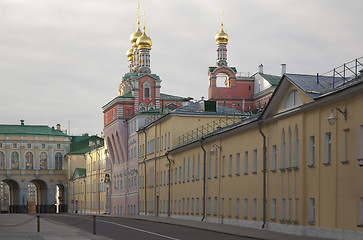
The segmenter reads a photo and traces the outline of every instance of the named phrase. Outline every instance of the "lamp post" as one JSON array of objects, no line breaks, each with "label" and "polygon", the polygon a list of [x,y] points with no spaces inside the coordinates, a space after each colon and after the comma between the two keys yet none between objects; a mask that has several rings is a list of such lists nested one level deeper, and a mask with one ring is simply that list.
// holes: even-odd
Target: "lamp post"
[{"label": "lamp post", "polygon": [[171,210],[170,212],[171,193],[171,163],[175,164],[174,163],[174,160],[170,159],[168,155],[169,155],[169,154],[168,150],[165,154],[165,155],[167,159],[166,165],[168,168],[168,217],[170,217],[171,213],[170,215]]}]

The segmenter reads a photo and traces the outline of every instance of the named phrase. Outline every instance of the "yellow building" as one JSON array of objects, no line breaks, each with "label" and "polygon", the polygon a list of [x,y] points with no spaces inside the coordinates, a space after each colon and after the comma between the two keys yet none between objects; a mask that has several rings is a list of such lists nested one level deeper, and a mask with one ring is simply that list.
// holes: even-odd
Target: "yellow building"
[{"label": "yellow building", "polygon": [[[9,193],[2,192],[2,194],[8,194],[10,199],[7,199],[6,206],[2,206],[2,211],[7,211],[13,213],[24,213],[34,211],[44,213],[51,213],[67,211],[67,189],[66,164],[64,157],[69,151],[70,143],[70,137],[61,131],[59,123],[56,128],[39,125],[26,125],[22,119],[19,125],[0,125],[0,180],[8,186]],[[33,206],[27,206],[30,198]]]},{"label": "yellow building", "polygon": [[[180,140],[193,135],[190,131],[206,123],[197,121],[193,115],[180,119],[171,115],[158,120],[139,131],[140,152],[148,152],[145,156],[140,153],[139,163],[140,185],[140,211],[145,212],[156,215],[170,215],[174,217],[239,225],[295,234],[343,239],[363,239],[363,188],[359,187],[363,179],[363,110],[363,76],[355,70],[362,67],[358,60],[351,63],[355,75],[351,77],[339,76],[335,69],[331,77],[312,75],[284,74],[268,105],[258,118],[252,118],[206,133],[185,143]],[[160,145],[153,140],[170,135],[167,144]]]},{"label": "yellow building", "polygon": [[109,213],[109,204],[107,208],[107,198],[109,202],[109,196],[106,197],[109,186],[109,179],[106,168],[106,163],[107,153],[103,144],[103,139],[96,136],[81,136],[72,138],[71,152],[68,155],[68,170],[73,173],[69,177],[69,212],[76,213],[94,213],[98,214],[105,213]]}]

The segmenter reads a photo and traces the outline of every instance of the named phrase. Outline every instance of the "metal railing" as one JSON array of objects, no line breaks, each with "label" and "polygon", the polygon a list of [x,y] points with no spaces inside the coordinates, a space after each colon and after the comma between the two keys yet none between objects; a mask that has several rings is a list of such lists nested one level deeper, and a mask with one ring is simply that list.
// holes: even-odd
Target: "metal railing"
[{"label": "metal railing", "polygon": [[362,73],[363,67],[363,57],[361,57],[356,59],[349,62],[345,63],[340,66],[335,68],[332,70],[324,74],[321,75],[326,76],[331,76],[333,79],[332,85],[333,89],[339,86],[336,85],[338,79],[343,81],[343,85],[353,80],[355,80],[362,76],[363,72]]},{"label": "metal railing", "polygon": [[226,116],[217,120],[211,122],[199,127],[184,134],[178,137],[178,147],[189,143],[199,139],[207,134],[211,133],[222,128],[235,123],[240,122],[248,116],[238,115],[234,115],[236,116]]}]

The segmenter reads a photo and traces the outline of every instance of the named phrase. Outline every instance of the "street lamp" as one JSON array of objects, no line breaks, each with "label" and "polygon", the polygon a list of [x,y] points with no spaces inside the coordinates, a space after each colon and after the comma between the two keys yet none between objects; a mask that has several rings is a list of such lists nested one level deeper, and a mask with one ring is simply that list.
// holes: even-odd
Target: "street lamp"
[{"label": "street lamp", "polygon": [[213,144],[211,149],[210,150],[210,154],[213,155],[216,151],[214,148],[214,147],[219,148],[220,152],[222,149],[222,147],[217,144]]},{"label": "street lamp", "polygon": [[[331,110],[331,115],[327,118],[328,122],[330,125],[334,125],[337,119],[338,118],[334,116],[333,112],[334,108],[332,109]],[[345,107],[342,111],[340,108],[335,108],[337,111],[341,113],[344,117],[345,121],[347,121],[347,110]]]}]

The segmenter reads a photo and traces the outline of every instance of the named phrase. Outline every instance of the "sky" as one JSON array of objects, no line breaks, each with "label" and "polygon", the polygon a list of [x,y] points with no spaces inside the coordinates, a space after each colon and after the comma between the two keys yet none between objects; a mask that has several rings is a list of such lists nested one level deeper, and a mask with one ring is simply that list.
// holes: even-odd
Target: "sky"
[{"label": "sky", "polygon": [[[132,25],[137,23],[137,0],[0,0],[0,124],[19,124],[21,119],[25,119],[25,124],[54,126],[59,123],[62,129],[69,129],[72,136],[87,133],[100,135],[103,130],[103,118],[102,107],[118,95],[118,90],[122,77],[128,70],[126,52],[131,46],[129,38],[132,32]],[[152,73],[159,75],[162,81],[160,92],[185,97],[192,97],[197,100],[203,96],[208,98],[208,66],[215,66],[216,56],[216,47],[215,36],[220,30],[222,8],[225,33],[229,34],[228,53],[228,64],[244,74],[257,72],[259,64],[264,64],[264,73],[280,75],[280,63],[286,63],[288,73],[323,74],[346,62],[363,56],[363,32],[361,28],[363,20],[363,1],[359,0],[223,0],[140,0],[140,15],[145,11],[144,21],[147,35],[152,39],[151,62]]]}]

